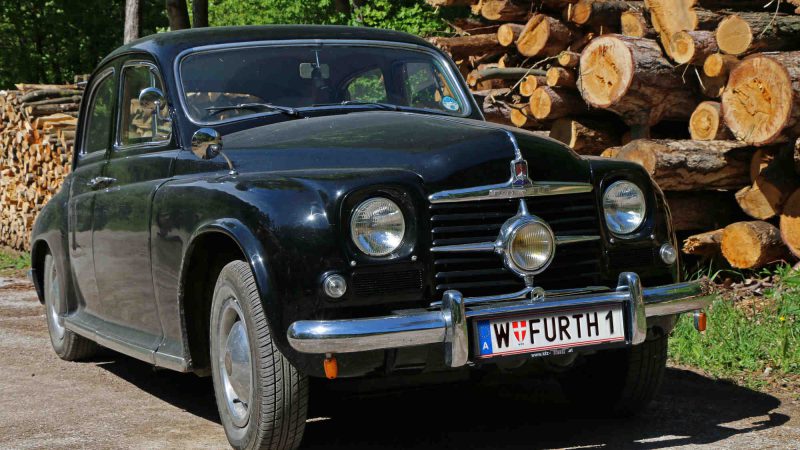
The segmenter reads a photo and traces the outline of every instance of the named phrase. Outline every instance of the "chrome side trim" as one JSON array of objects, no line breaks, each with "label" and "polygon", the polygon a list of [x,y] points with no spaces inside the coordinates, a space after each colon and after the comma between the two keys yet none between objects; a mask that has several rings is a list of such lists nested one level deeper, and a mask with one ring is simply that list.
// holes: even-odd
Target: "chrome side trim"
[{"label": "chrome side trim", "polygon": [[503,183],[466,188],[442,191],[429,195],[429,200],[432,204],[500,199],[509,199],[570,194],[591,192],[594,188],[590,183],[543,181],[534,181],[531,185],[523,187],[514,187],[511,180]]},{"label": "chrome side trim", "polygon": [[433,344],[444,344],[446,364],[451,367],[459,367],[468,363],[468,335],[466,327],[467,319],[556,311],[571,307],[588,307],[606,304],[620,304],[627,313],[626,341],[630,346],[644,342],[647,328],[647,318],[693,311],[706,307],[713,297],[701,282],[682,283],[643,289],[638,275],[629,272],[620,274],[618,288],[601,292],[581,292],[568,295],[545,295],[544,301],[532,301],[524,296],[516,300],[488,303],[466,307],[477,299],[462,298],[459,292],[451,290],[446,292],[439,309],[399,311],[390,316],[345,320],[294,321],[286,333],[291,348],[303,353],[345,353]]},{"label": "chrome side trim", "polygon": [[565,245],[593,241],[597,241],[602,238],[598,235],[577,235],[573,236],[556,236],[556,245]]}]

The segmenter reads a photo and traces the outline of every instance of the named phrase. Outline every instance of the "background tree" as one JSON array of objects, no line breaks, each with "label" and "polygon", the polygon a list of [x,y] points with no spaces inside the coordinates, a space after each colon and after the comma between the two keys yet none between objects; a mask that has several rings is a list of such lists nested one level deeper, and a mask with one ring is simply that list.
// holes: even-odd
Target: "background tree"
[{"label": "background tree", "polygon": [[178,30],[191,28],[186,0],[166,0],[166,9],[169,22],[169,28],[172,30]]},{"label": "background tree", "polygon": [[208,0],[192,0],[192,15],[193,27],[197,28],[209,26],[208,13]]},{"label": "background tree", "polygon": [[140,19],[139,8],[139,0],[126,0],[125,7],[125,16],[124,35],[123,42],[127,43],[138,38],[139,36]]}]

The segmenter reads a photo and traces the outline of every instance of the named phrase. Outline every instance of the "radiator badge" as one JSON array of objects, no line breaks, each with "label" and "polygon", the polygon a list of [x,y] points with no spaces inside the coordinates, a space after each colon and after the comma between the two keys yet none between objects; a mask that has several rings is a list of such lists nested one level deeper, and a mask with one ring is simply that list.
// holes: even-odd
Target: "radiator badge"
[{"label": "radiator badge", "polygon": [[526,160],[519,158],[511,161],[512,175],[512,186],[516,188],[523,188],[531,186],[533,184],[531,179],[529,178],[528,169],[528,165]]}]

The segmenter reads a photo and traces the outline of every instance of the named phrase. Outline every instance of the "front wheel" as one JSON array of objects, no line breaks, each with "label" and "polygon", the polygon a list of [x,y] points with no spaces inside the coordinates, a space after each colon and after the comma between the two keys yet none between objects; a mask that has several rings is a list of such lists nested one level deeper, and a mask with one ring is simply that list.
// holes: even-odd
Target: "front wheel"
[{"label": "front wheel", "polygon": [[220,273],[213,294],[210,325],[210,351],[214,389],[221,420],[230,444],[236,449],[291,449],[300,446],[305,426],[308,400],[308,378],[299,373],[280,352],[273,341],[252,272],[244,261],[235,261],[226,265]]},{"label": "front wheel", "polygon": [[666,368],[668,335],[660,335],[628,349],[602,351],[586,357],[583,363],[563,374],[560,380],[565,395],[570,402],[580,407],[578,411],[598,411],[609,412],[621,416],[633,415],[643,410],[653,399],[659,390]]}]

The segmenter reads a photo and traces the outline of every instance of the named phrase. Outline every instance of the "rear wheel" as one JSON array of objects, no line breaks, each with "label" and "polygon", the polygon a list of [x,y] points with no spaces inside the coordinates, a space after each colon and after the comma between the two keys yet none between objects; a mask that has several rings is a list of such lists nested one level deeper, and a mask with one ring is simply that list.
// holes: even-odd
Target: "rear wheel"
[{"label": "rear wheel", "polygon": [[621,416],[633,415],[643,410],[653,399],[659,390],[666,367],[668,335],[661,335],[649,339],[639,345],[626,349],[605,351],[586,357],[583,363],[561,376],[561,383],[565,396],[582,411],[608,411]]},{"label": "rear wheel", "polygon": [[248,265],[242,261],[235,261],[226,265],[221,271],[214,290],[210,324],[210,341],[212,372],[215,394],[220,417],[230,444],[238,449],[288,449],[298,447],[302,439],[306,418],[308,398],[308,378],[299,373],[280,352],[274,344],[252,273]]},{"label": "rear wheel", "polygon": [[48,329],[53,349],[60,358],[69,361],[83,360],[92,357],[97,351],[98,347],[96,343],[77,334],[65,328],[64,321],[64,316],[67,312],[66,296],[61,287],[61,274],[52,255],[47,253],[44,262],[43,285]]}]

